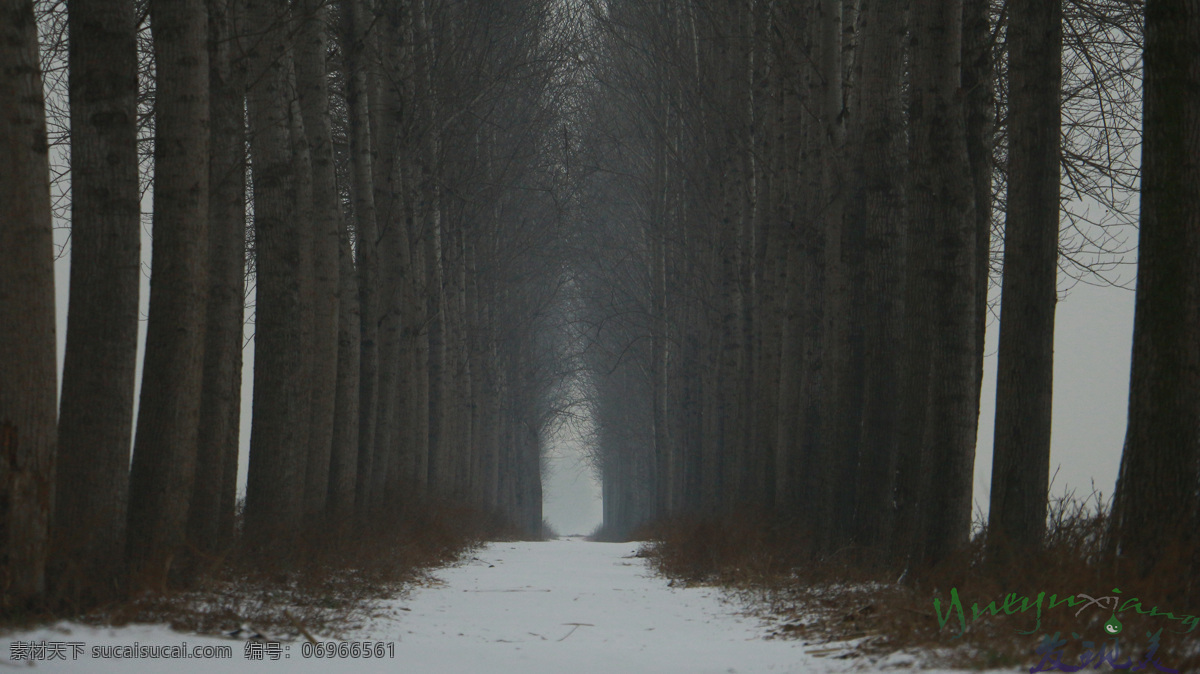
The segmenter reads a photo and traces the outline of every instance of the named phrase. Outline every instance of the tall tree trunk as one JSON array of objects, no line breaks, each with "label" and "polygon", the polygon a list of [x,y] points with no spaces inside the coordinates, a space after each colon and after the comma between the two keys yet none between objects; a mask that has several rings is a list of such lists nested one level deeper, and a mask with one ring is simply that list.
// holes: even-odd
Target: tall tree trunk
[{"label": "tall tree trunk", "polygon": [[353,194],[356,223],[356,250],[358,277],[360,328],[359,422],[358,429],[359,450],[356,506],[362,514],[370,504],[370,484],[375,438],[379,368],[378,334],[379,316],[378,271],[378,234],[372,154],[374,145],[371,133],[369,98],[367,41],[369,37],[367,13],[362,0],[344,0],[343,6],[346,97],[349,115]]},{"label": "tall tree trunk", "polygon": [[990,284],[991,265],[990,261],[993,218],[993,193],[996,101],[994,87],[996,76],[993,61],[994,38],[991,22],[991,0],[963,0],[962,88],[965,108],[968,158],[975,203],[976,253],[975,266],[975,295],[977,400],[981,395]]},{"label": "tall tree trunk", "polygon": [[666,306],[666,279],[667,175],[665,139],[656,142],[652,216],[647,232],[650,253],[651,341],[652,416],[655,464],[655,518],[665,518],[669,513],[671,500],[670,477],[673,469],[671,459],[667,415],[668,378],[667,373],[668,344]]},{"label": "tall tree trunk", "polygon": [[[231,384],[237,391],[235,401],[235,394],[230,394],[230,404],[236,408],[239,423],[228,428],[229,439],[226,445],[230,452],[223,461],[222,483],[218,518],[218,542],[226,546],[232,543],[235,539],[238,520],[238,483],[240,448],[240,413],[242,400],[241,391],[244,370],[242,351],[240,347],[233,355],[232,369],[239,374]],[[243,284],[245,279],[245,261],[243,252]]]},{"label": "tall tree trunk", "polygon": [[380,272],[379,370],[378,380],[375,447],[372,454],[371,503],[376,507],[384,505],[387,498],[389,472],[395,469],[395,450],[401,431],[399,414],[401,339],[400,306],[402,283],[401,269],[406,264],[400,260],[399,238],[407,239],[407,234],[398,227],[398,221],[385,223],[381,231],[379,250]]},{"label": "tall tree trunk", "polygon": [[[777,508],[786,512],[795,510],[799,500],[800,468],[797,449],[801,430],[801,386],[805,339],[805,291],[802,261],[805,251],[802,247],[802,237],[807,230],[803,205],[798,198],[799,178],[792,172],[798,169],[795,161],[799,158],[800,134],[798,129],[792,128],[790,133],[782,133],[784,178],[778,202],[779,219],[785,223],[782,235],[783,247],[780,284],[782,293],[781,312],[779,375],[774,502]],[[783,102],[783,118],[788,121],[798,118],[795,97],[788,95]]]},{"label": "tall tree trunk", "polygon": [[857,89],[859,104],[852,140],[853,182],[847,204],[847,227],[861,227],[865,274],[862,281],[865,370],[862,394],[862,438],[858,466],[853,535],[857,545],[876,549],[886,543],[890,534],[891,504],[899,422],[897,390],[900,386],[898,362],[901,358],[904,269],[903,183],[898,166],[903,166],[905,153],[901,106],[902,48],[904,8],[892,0],[868,0],[861,6],[860,53],[861,74]]},{"label": "tall tree trunk", "polygon": [[44,592],[48,523],[53,495],[57,380],[52,223],[50,203],[48,153],[42,79],[39,65],[37,29],[31,0],[3,0],[0,4],[0,200],[4,209],[0,222],[0,316],[6,317],[0,324],[0,414],[0,572],[5,579],[2,607],[26,605]]},{"label": "tall tree trunk", "polygon": [[718,401],[720,432],[719,445],[720,503],[723,508],[744,500],[746,453],[748,364],[750,351],[745,327],[748,299],[744,272],[749,243],[746,195],[749,189],[749,176],[743,155],[748,149],[745,134],[750,122],[747,106],[749,101],[749,42],[735,37],[746,34],[746,10],[739,2],[729,6],[726,21],[733,35],[722,39],[722,50],[719,73],[722,80],[724,114],[729,121],[720,135],[723,167],[719,184],[722,201],[713,223],[717,228],[719,275],[723,297],[721,301]]},{"label": "tall tree trunk", "polygon": [[749,59],[749,152],[745,153],[750,188],[747,197],[749,237],[752,244],[748,250],[747,271],[749,292],[747,337],[753,351],[747,365],[751,372],[747,380],[747,494],[749,502],[769,508],[773,503],[774,430],[777,424],[777,411],[775,393],[778,389],[779,326],[778,321],[778,269],[779,223],[774,220],[775,208],[771,183],[778,159],[773,144],[779,106],[770,93],[775,84],[768,74],[773,67],[773,49],[768,36],[772,29],[772,8],[766,3],[756,3],[748,14],[751,25],[747,32],[753,36]]},{"label": "tall tree trunk", "polygon": [[312,169],[313,197],[313,246],[312,250],[313,314],[311,390],[311,426],[305,474],[304,510],[306,518],[313,518],[326,510],[330,473],[339,367],[339,229],[343,221],[334,164],[328,81],[326,20],[327,6],[318,0],[303,0],[299,9],[299,21],[295,49],[297,87]]},{"label": "tall tree trunk", "polygon": [[358,477],[358,448],[360,351],[361,345],[358,282],[358,276],[354,264],[348,222],[343,217],[339,224],[339,276],[338,349],[336,398],[329,478],[329,511],[339,528],[347,526],[354,517]]},{"label": "tall tree trunk", "polygon": [[987,544],[996,552],[1036,549],[1040,544],[1045,527],[1050,457],[1055,302],[1057,297],[1060,161],[1060,94],[1062,39],[1061,3],[1032,0],[1013,0],[1009,7],[1008,43],[1009,47],[1009,165],[995,427]]},{"label": "tall tree trunk", "polygon": [[454,498],[463,500],[471,498],[467,489],[470,478],[470,438],[469,433],[470,377],[467,340],[468,332],[465,310],[466,279],[464,239],[462,224],[448,231],[450,255],[447,260],[446,306],[448,343],[447,348],[447,371],[448,377],[446,406],[448,445],[452,452]]},{"label": "tall tree trunk", "polygon": [[[776,476],[778,506],[797,522],[802,535],[821,539],[833,514],[827,510],[831,493],[827,487],[834,456],[824,435],[830,426],[822,413],[829,409],[829,369],[825,366],[832,323],[826,319],[828,239],[838,234],[840,222],[834,212],[840,207],[825,185],[834,179],[838,169],[826,165],[836,140],[826,134],[836,129],[833,108],[840,110],[840,95],[833,93],[840,87],[824,81],[832,67],[822,65],[832,58],[831,33],[840,22],[829,16],[807,24],[794,8],[783,27],[793,39],[808,41],[821,57],[810,63],[798,53],[791,57],[808,64],[793,75],[792,93],[785,101],[785,117],[789,124],[786,144],[790,149],[785,170],[788,182],[784,195],[786,216],[791,223],[787,269],[787,290],[781,362],[779,453],[784,457]],[[804,101],[811,97],[816,107],[814,115],[804,114]],[[830,3],[820,0],[828,13]]]},{"label": "tall tree trunk", "polygon": [[[957,94],[961,83],[962,0],[942,0],[914,5],[910,75],[909,216],[907,306],[910,310],[906,339],[909,346],[903,416],[908,429],[902,442],[899,484],[904,487],[901,535],[909,539],[902,552],[910,561],[935,563],[965,541],[969,532],[977,413],[975,293],[976,233],[962,103]],[[920,485],[915,499],[911,493],[912,485]]]},{"label": "tall tree trunk", "polygon": [[426,316],[425,323],[428,327],[428,415],[429,461],[428,481],[430,491],[439,496],[448,496],[453,484],[451,449],[446,441],[446,415],[447,395],[446,366],[446,319],[444,305],[443,231],[440,188],[436,180],[436,167],[438,144],[436,129],[440,126],[434,96],[434,44],[431,25],[425,0],[417,0],[414,24],[415,78],[424,95],[415,101],[425,133],[417,150],[420,178],[417,189],[421,200],[417,207],[422,230]]},{"label": "tall tree trunk", "polygon": [[471,243],[467,252],[466,268],[469,279],[467,287],[467,313],[471,331],[468,358],[470,375],[469,408],[470,465],[471,482],[468,486],[471,499],[480,507],[487,508],[490,500],[489,489],[491,479],[487,461],[491,455],[488,409],[490,401],[490,375],[488,371],[491,355],[489,346],[490,328],[481,289],[477,244]]},{"label": "tall tree trunk", "polygon": [[247,96],[253,183],[257,284],[254,389],[246,502],[246,535],[257,547],[286,555],[288,543],[299,533],[307,453],[309,402],[305,369],[302,273],[303,258],[301,228],[296,207],[301,198],[294,172],[308,167],[294,167],[288,85],[291,61],[285,40],[288,23],[287,3],[278,0],[248,0],[246,7],[247,24],[265,31],[248,56],[250,87]]},{"label": "tall tree trunk", "polygon": [[[448,496],[453,484],[453,465],[449,445],[446,441],[446,416],[445,412],[447,392],[446,371],[446,342],[443,277],[441,255],[441,229],[440,218],[435,205],[431,205],[426,215],[424,250],[426,273],[426,298],[428,329],[428,384],[429,489],[437,496]],[[430,189],[429,177],[423,189]]]},{"label": "tall tree trunk", "polygon": [[824,266],[823,294],[816,299],[823,304],[820,318],[824,323],[823,351],[819,365],[822,387],[811,391],[808,403],[817,406],[820,433],[806,468],[812,484],[811,517],[818,545],[831,546],[840,543],[850,531],[856,485],[850,477],[858,465],[857,429],[861,426],[861,414],[856,394],[861,386],[861,368],[855,377],[853,351],[861,349],[861,333],[855,334],[852,323],[861,324],[861,316],[854,314],[848,281],[855,264],[847,264],[848,257],[862,267],[858,252],[845,245],[844,150],[845,141],[842,31],[842,0],[817,0],[814,38],[817,60],[809,91],[818,101],[817,156],[820,168],[819,209],[815,224],[823,237],[823,261],[811,260]]},{"label": "tall tree trunk", "polygon": [[164,584],[172,560],[184,541],[197,453],[208,281],[209,81],[206,8],[202,0],[151,0],[150,13],[156,67],[153,253],[149,313],[135,447],[131,468],[128,545],[134,584]]},{"label": "tall tree trunk", "polygon": [[235,485],[229,483],[228,474],[236,475],[240,442],[240,417],[244,303],[246,191],[245,180],[245,62],[236,54],[240,20],[237,6],[229,0],[208,0],[209,20],[208,40],[210,96],[211,160],[209,168],[209,282],[197,466],[188,530],[189,541],[201,554],[214,554],[219,547],[229,544],[231,531],[223,531],[223,522],[233,517],[234,504],[226,495]]},{"label": "tall tree trunk", "polygon": [[1148,0],[1146,9],[1145,81],[1142,203],[1128,426],[1114,505],[1114,536],[1117,552],[1136,563],[1141,574],[1149,574],[1157,564],[1175,562],[1179,555],[1191,553],[1193,574],[1199,564],[1194,551],[1179,547],[1195,544],[1195,531],[1200,522],[1200,506],[1196,492],[1200,474],[1200,286],[1200,93],[1200,1]]},{"label": "tall tree trunk", "polygon": [[[312,375],[314,365],[313,342],[314,315],[313,310],[313,257],[315,236],[314,217],[314,186],[311,154],[298,95],[292,43],[288,41],[286,49],[287,66],[285,87],[288,118],[288,136],[292,159],[292,179],[295,192],[292,215],[296,252],[295,286],[299,301],[294,316],[298,338],[292,348],[297,351],[300,363],[297,424],[300,443],[294,451],[298,467],[300,514],[320,515],[321,507],[306,511],[307,488],[307,463],[311,452],[312,396],[314,390]],[[316,467],[323,483],[328,460],[326,456],[325,464]],[[289,38],[295,34],[295,20],[290,20],[287,26]],[[318,523],[302,521],[302,525]]]},{"label": "tall tree trunk", "polygon": [[137,343],[140,254],[140,205],[136,130],[137,60],[133,3],[74,0],[68,4],[70,64],[72,231],[71,281],[57,458],[52,565],[58,592],[98,600],[113,596],[112,579],[118,579],[123,571]]},{"label": "tall tree trunk", "polygon": [[408,417],[408,405],[410,401],[411,351],[406,324],[412,304],[410,238],[412,196],[407,181],[409,105],[411,98],[412,59],[411,10],[408,2],[393,2],[378,9],[377,27],[379,58],[373,65],[375,99],[371,102],[372,128],[379,133],[374,138],[376,148],[374,168],[376,209],[379,232],[380,330],[375,456],[377,463],[374,478],[373,499],[381,503],[395,495],[391,490],[401,473],[412,473],[406,465],[413,439]]},{"label": "tall tree trunk", "polygon": [[409,297],[406,315],[409,319],[405,327],[408,339],[410,380],[407,420],[414,443],[412,447],[412,471],[418,494],[428,493],[431,460],[429,400],[430,390],[429,367],[429,325],[427,307],[423,294],[426,287],[425,259],[422,239],[415,233],[417,213],[414,208],[409,208],[410,249],[412,265],[408,287]]}]

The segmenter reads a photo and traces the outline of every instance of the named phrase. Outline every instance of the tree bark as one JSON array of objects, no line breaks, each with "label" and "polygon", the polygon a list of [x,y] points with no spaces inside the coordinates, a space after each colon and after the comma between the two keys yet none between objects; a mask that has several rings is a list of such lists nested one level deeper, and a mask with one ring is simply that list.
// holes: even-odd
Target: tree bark
[{"label": "tree bark", "polygon": [[312,251],[313,307],[311,427],[306,465],[304,510],[306,518],[316,517],[326,511],[333,439],[339,359],[339,229],[343,220],[334,166],[328,81],[326,20],[327,6],[318,0],[303,0],[300,6],[295,52],[297,87],[312,169],[313,197],[313,246]]},{"label": "tree bark", "polygon": [[119,578],[123,570],[138,329],[138,304],[140,269],[140,203],[137,148],[137,59],[133,2],[98,2],[74,0],[68,4],[70,63],[72,206],[71,282],[58,443],[52,562],[58,592],[85,602],[110,598],[116,589],[109,580]]},{"label": "tree bark", "polygon": [[208,280],[209,94],[206,8],[202,0],[154,0],[149,4],[156,68],[154,212],[154,241],[149,314],[134,454],[131,466],[128,545],[133,583],[162,587],[173,559],[184,541],[197,454]]},{"label": "tree bark", "polygon": [[1157,565],[1182,560],[1196,571],[1195,532],[1200,522],[1200,506],[1196,492],[1200,467],[1200,273],[1200,107],[1200,1],[1149,0],[1146,9],[1144,130],[1141,215],[1128,425],[1115,499],[1113,536],[1117,553],[1134,562],[1142,576],[1151,573]]},{"label": "tree bark", "polygon": [[412,347],[409,336],[413,298],[410,248],[412,199],[408,167],[411,161],[408,137],[412,124],[411,111],[413,67],[412,60],[412,11],[409,2],[395,2],[379,8],[378,29],[379,61],[374,63],[377,99],[372,105],[372,128],[377,130],[374,179],[379,236],[380,328],[379,341],[380,356],[375,457],[380,463],[374,479],[374,500],[382,502],[396,496],[394,489],[398,482],[411,482],[411,449],[416,443],[410,421]]},{"label": "tree bark", "polygon": [[49,187],[48,151],[42,82],[38,56],[38,41],[32,1],[4,0],[0,4],[0,201],[5,207],[0,222],[0,317],[0,381],[5,382],[0,388],[0,573],[5,577],[4,608],[27,606],[45,590],[45,563],[47,552],[47,527],[53,495],[57,380],[52,224]]},{"label": "tree bark", "polygon": [[994,553],[1034,550],[1040,545],[1045,527],[1050,456],[1055,304],[1057,300],[1060,162],[1060,87],[1062,63],[1062,4],[1027,0],[1013,0],[1009,7],[1008,43],[1009,49],[1009,165],[994,445],[987,543]]},{"label": "tree bark", "polygon": [[903,558],[918,563],[935,563],[966,541],[969,532],[977,408],[975,313],[976,233],[962,102],[958,95],[961,79],[962,0],[941,0],[914,5],[910,73],[909,215],[907,308],[911,308],[906,335],[909,350],[902,417],[907,426],[902,442],[899,483],[903,488],[900,535],[908,541],[900,546]]},{"label": "tree bark", "polygon": [[963,0],[963,59],[961,79],[965,108],[968,158],[975,203],[976,253],[975,266],[975,294],[977,399],[981,396],[986,330],[989,313],[989,296],[991,280],[991,243],[993,223],[993,183],[995,176],[996,101],[994,88],[996,76],[993,60],[994,40],[991,22],[991,0]]},{"label": "tree bark", "polygon": [[208,0],[209,22],[208,43],[210,96],[211,160],[209,168],[209,281],[197,465],[188,529],[189,542],[202,554],[213,554],[233,541],[224,521],[234,518],[234,502],[226,495],[237,486],[228,479],[236,474],[240,444],[240,417],[245,275],[245,222],[246,218],[245,155],[245,67],[237,52],[239,21],[236,5],[228,0]]},{"label": "tree bark", "polygon": [[377,219],[372,154],[374,145],[370,120],[367,53],[368,23],[363,0],[344,0],[343,7],[346,92],[349,118],[354,208],[356,223],[356,251],[358,279],[361,345],[360,349],[358,451],[356,506],[361,515],[370,506],[372,465],[375,441],[379,369],[378,329],[379,323],[379,303],[378,282],[379,272]]},{"label": "tree bark", "polygon": [[861,73],[857,89],[859,105],[850,143],[853,166],[851,194],[847,201],[847,227],[861,227],[864,264],[862,287],[865,369],[862,393],[862,437],[858,466],[853,538],[858,545],[878,551],[890,536],[891,504],[899,423],[897,390],[900,386],[898,363],[901,357],[904,273],[903,173],[895,168],[904,164],[905,150],[901,106],[903,7],[889,0],[868,0],[861,5],[859,41]]},{"label": "tree bark", "polygon": [[418,0],[414,19],[415,79],[424,94],[415,101],[424,130],[416,150],[420,175],[417,190],[421,198],[416,208],[421,221],[424,265],[424,279],[428,353],[428,483],[430,491],[436,496],[447,496],[453,488],[453,460],[446,439],[447,382],[445,373],[447,359],[445,301],[443,257],[443,231],[440,188],[436,180],[436,159],[438,152],[437,129],[439,125],[434,97],[434,44],[431,25],[425,0]]},{"label": "tree bark", "polygon": [[842,543],[850,532],[856,485],[852,477],[858,462],[858,429],[861,425],[861,369],[855,370],[855,350],[861,354],[861,308],[853,305],[848,283],[856,267],[862,268],[861,251],[848,247],[843,183],[847,180],[844,165],[845,131],[842,0],[816,0],[814,46],[818,55],[809,92],[819,103],[816,155],[820,168],[819,208],[816,223],[824,240],[822,261],[810,260],[823,266],[822,319],[824,323],[823,351],[820,357],[821,389],[810,389],[808,404],[817,405],[819,435],[806,468],[812,488],[810,517],[814,526],[816,545],[832,547]]},{"label": "tree bark", "polygon": [[[292,179],[295,192],[292,213],[297,263],[295,274],[295,285],[299,301],[294,317],[298,338],[292,347],[298,354],[300,365],[298,399],[297,430],[302,442],[294,451],[298,467],[300,511],[303,525],[319,526],[319,521],[309,521],[305,516],[319,517],[323,508],[322,497],[307,490],[307,468],[313,449],[311,441],[314,383],[312,378],[314,367],[313,341],[314,337],[313,262],[315,226],[314,178],[311,153],[299,100],[294,59],[294,40],[288,40],[286,54],[287,62],[285,90],[288,119],[288,137],[292,159]],[[321,484],[320,493],[324,495],[328,456],[324,456],[324,464],[313,466],[319,474],[317,479]],[[296,23],[294,15],[287,25],[288,37],[296,34]],[[318,502],[312,510],[306,507],[309,496]]]},{"label": "tree bark", "polygon": [[338,349],[336,398],[329,478],[329,511],[339,527],[346,527],[354,517],[358,477],[358,447],[360,351],[361,345],[360,333],[361,323],[359,310],[358,275],[354,266],[348,221],[343,218],[339,224],[339,276]]},{"label": "tree bark", "polygon": [[287,3],[277,0],[247,0],[246,23],[264,32],[248,56],[250,88],[247,95],[253,187],[257,282],[254,389],[246,502],[246,536],[256,547],[286,556],[288,547],[300,530],[308,443],[309,398],[306,394],[303,312],[303,244],[296,206],[301,198],[294,172],[308,167],[294,167],[288,86],[290,58],[285,40],[288,23]]}]

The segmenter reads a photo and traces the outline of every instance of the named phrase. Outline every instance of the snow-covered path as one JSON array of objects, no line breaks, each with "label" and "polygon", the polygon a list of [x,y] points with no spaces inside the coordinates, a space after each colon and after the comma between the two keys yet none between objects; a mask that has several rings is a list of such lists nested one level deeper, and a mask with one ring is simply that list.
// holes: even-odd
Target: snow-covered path
[{"label": "snow-covered path", "polygon": [[[721,602],[715,589],[673,589],[647,569],[644,560],[633,557],[638,545],[597,543],[569,540],[538,543],[500,543],[489,546],[462,566],[438,571],[436,576],[447,583],[444,588],[420,591],[407,605],[411,612],[403,617],[400,636],[404,651],[416,662],[435,664],[443,672],[689,672],[801,672],[814,670],[813,657],[804,655],[801,643],[761,640],[764,633],[755,619],[737,615],[738,607]],[[383,638],[389,625],[381,625],[377,638]]]},{"label": "snow-covered path", "polygon": [[[377,658],[350,657],[318,658],[304,641],[273,644],[274,653],[234,640],[177,634],[161,626],[131,626],[113,630],[64,625],[0,638],[0,667],[10,664],[11,642],[82,643],[75,661],[47,661],[36,662],[33,672],[122,672],[327,672],[334,671],[451,674],[707,673],[814,672],[819,674],[864,668],[865,662],[820,657],[799,641],[765,640],[766,628],[755,618],[739,614],[740,606],[722,601],[720,590],[708,588],[672,588],[634,556],[638,544],[603,544],[572,539],[548,542],[489,544],[458,565],[434,571],[435,583],[380,605],[375,617],[343,638],[392,645]],[[93,656],[95,646],[128,646],[138,644],[232,647],[229,659],[102,659]],[[896,658],[889,665],[911,666],[911,660]]]}]

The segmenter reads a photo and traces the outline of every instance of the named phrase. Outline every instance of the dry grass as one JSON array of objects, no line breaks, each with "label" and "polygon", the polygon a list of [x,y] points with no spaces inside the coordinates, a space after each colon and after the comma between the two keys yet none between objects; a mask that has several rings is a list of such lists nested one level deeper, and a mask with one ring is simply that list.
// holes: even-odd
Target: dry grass
[{"label": "dry grass", "polygon": [[[782,525],[760,512],[746,511],[718,519],[676,519],[641,532],[651,541],[642,553],[676,583],[721,585],[744,599],[769,626],[773,638],[803,639],[808,652],[824,657],[856,658],[875,665],[925,664],[966,668],[1029,667],[1043,659],[1038,647],[1045,635],[1061,635],[1063,662],[1079,664],[1085,640],[1101,645],[1114,639],[1104,631],[1104,624],[1113,614],[1106,604],[1049,607],[1050,595],[1108,597],[1118,587],[1121,605],[1136,598],[1146,614],[1156,605],[1159,612],[1200,616],[1200,590],[1185,565],[1166,563],[1146,577],[1139,577],[1114,561],[1103,546],[1110,505],[1095,493],[1084,500],[1069,496],[1052,503],[1045,545],[1039,551],[1021,551],[1002,564],[984,557],[986,531],[978,524],[970,546],[937,567],[916,572],[863,563],[863,551],[845,550],[818,560]],[[1138,664],[1154,633],[1160,630],[1157,657],[1163,666],[1180,671],[1200,671],[1200,627],[1190,629],[1184,621],[1139,614],[1131,602],[1119,615],[1121,660],[1131,655]],[[965,631],[949,608],[952,588],[957,592],[965,614]],[[940,598],[940,613],[949,620],[942,627],[933,599]],[[1035,602],[1045,592],[1039,624]],[[972,606],[977,603],[982,616],[973,620]],[[1028,598],[1027,611],[1021,612],[1021,598]],[[988,607],[994,600],[997,616]]]},{"label": "dry grass", "polygon": [[432,582],[426,570],[449,563],[485,541],[520,537],[497,518],[475,509],[442,502],[376,513],[355,527],[320,527],[306,534],[287,554],[266,556],[251,553],[247,546],[238,545],[221,555],[191,561],[202,570],[190,576],[187,583],[178,583],[85,610],[64,603],[40,613],[10,616],[0,627],[14,629],[66,619],[96,625],[120,625],[130,623],[169,623],[175,629],[210,634],[229,633],[241,629],[275,639],[335,638],[375,615],[382,600],[402,595],[410,589]]}]

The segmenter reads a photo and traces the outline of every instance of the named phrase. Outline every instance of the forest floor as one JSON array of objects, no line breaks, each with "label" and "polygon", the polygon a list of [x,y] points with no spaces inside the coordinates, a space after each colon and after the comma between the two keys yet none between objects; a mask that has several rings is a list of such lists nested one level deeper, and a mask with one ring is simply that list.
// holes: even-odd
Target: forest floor
[{"label": "forest floor", "polygon": [[[755,598],[713,587],[691,586],[668,580],[649,567],[638,543],[597,543],[572,538],[546,542],[494,542],[466,553],[458,562],[435,570],[392,596],[373,599],[353,620],[312,630],[264,630],[263,638],[246,639],[253,627],[225,637],[177,631],[163,625],[131,624],[119,628],[62,623],[0,636],[0,667],[26,665],[13,659],[14,646],[64,654],[64,659],[35,661],[28,670],[46,672],[211,672],[215,671],[511,673],[538,674],[582,672],[727,673],[774,672],[925,671],[926,655],[903,652],[883,653],[861,647],[861,637],[838,641],[795,630],[796,614],[769,614]],[[225,659],[102,658],[105,646],[172,646],[185,644],[188,651],[197,647],[227,647]],[[328,658],[327,643],[345,642],[344,652]]]},{"label": "forest floor", "polygon": [[651,566],[677,586],[716,587],[760,615],[771,637],[802,641],[809,655],[820,653],[823,642],[829,658],[842,659],[864,670],[886,669],[905,661],[913,671],[939,667],[962,670],[1005,668],[1009,671],[1113,671],[1200,672],[1200,598],[1191,549],[1184,547],[1165,554],[1150,573],[1139,574],[1127,561],[1106,556],[1107,504],[1095,493],[1082,500],[1072,495],[1053,501],[1045,540],[1041,548],[988,557],[985,528],[979,523],[970,543],[935,565],[902,572],[892,560],[873,558],[870,551],[848,547],[817,555],[796,533],[796,524],[749,510],[719,518],[679,518],[658,523],[638,535],[652,541],[640,550]]}]

